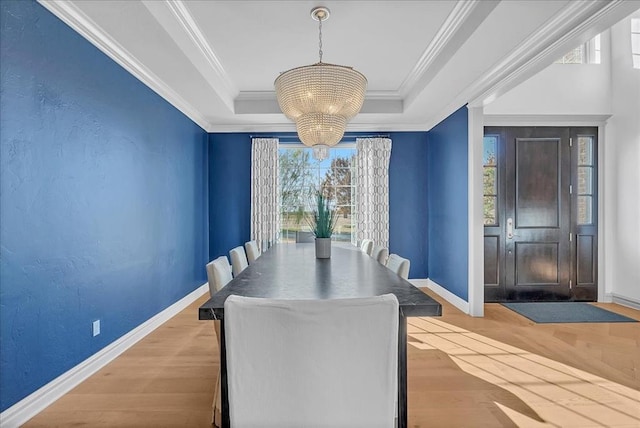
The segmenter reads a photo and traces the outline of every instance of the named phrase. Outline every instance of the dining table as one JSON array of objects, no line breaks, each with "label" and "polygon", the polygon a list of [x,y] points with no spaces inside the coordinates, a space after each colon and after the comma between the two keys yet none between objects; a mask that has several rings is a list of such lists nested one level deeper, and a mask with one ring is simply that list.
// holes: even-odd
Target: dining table
[{"label": "dining table", "polygon": [[330,258],[316,259],[314,243],[283,243],[272,246],[199,308],[199,320],[220,320],[221,402],[222,428],[230,427],[228,407],[226,359],[224,329],[224,302],[229,295],[236,295],[262,298],[299,300],[306,299],[340,299],[377,296],[390,293],[396,296],[399,303],[397,427],[403,428],[407,427],[407,317],[418,316],[441,316],[442,308],[438,302],[355,246],[347,243],[333,243]]}]

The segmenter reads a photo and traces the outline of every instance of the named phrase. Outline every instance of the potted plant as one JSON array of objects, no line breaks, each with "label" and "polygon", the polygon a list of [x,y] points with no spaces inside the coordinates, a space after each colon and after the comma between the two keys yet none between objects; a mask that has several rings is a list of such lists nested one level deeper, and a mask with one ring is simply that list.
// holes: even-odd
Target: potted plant
[{"label": "potted plant", "polygon": [[331,208],[330,201],[321,191],[316,193],[316,206],[308,218],[309,225],[315,236],[316,258],[330,258],[331,254],[331,239],[337,220],[337,214],[335,210]]}]

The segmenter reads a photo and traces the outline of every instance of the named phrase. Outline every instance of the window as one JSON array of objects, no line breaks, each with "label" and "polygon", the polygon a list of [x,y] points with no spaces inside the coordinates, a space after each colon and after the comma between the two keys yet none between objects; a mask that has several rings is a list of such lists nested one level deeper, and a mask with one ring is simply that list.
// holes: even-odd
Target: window
[{"label": "window", "polygon": [[483,168],[484,174],[483,185],[483,189],[484,198],[483,202],[484,208],[484,225],[498,225],[497,202],[498,177],[497,158],[497,136],[485,136],[483,140]]},{"label": "window", "polygon": [[632,54],[633,68],[640,69],[640,19],[635,18],[631,20],[631,38]]},{"label": "window", "polygon": [[339,148],[332,148],[328,159],[320,162],[313,159],[311,149],[297,145],[281,144],[279,151],[281,222],[280,242],[285,243],[296,242],[296,232],[309,232],[310,230],[305,218],[315,204],[314,195],[315,191],[323,189],[332,201],[339,215],[334,235],[332,240],[355,243],[356,238],[355,227],[355,187],[352,180],[355,175],[355,146],[341,144]]},{"label": "window", "polygon": [[578,136],[578,171],[577,217],[578,224],[593,224],[593,211],[595,167],[595,160],[593,151],[594,147],[594,137],[590,136]]},{"label": "window", "polygon": [[556,63],[565,64],[601,64],[601,36],[599,33],[597,36],[585,43],[573,49],[567,53],[561,58],[554,62]]}]

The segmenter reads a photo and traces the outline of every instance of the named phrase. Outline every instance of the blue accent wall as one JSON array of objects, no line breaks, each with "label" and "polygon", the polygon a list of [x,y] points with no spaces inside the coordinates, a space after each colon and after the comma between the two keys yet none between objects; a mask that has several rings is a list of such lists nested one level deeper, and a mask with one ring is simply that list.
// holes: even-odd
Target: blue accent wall
[{"label": "blue accent wall", "polygon": [[429,273],[428,266],[428,190],[427,186],[428,178],[427,158],[428,142],[426,132],[396,132],[389,134],[392,141],[392,148],[389,169],[389,253],[396,253],[410,260],[409,278],[427,278]]},{"label": "blue accent wall", "polygon": [[428,202],[429,210],[428,235],[429,241],[428,256],[429,278],[462,299],[468,301],[468,111],[465,105],[430,130],[428,134]]},{"label": "blue accent wall", "polygon": [[[0,1],[0,150],[0,245],[0,410],[4,410],[79,363],[202,285],[206,280],[204,267],[207,260],[207,133],[34,1],[4,1]],[[92,321],[100,319],[102,334],[92,338]]]},{"label": "blue accent wall", "polygon": [[209,137],[209,252],[210,260],[223,255],[228,256],[229,250],[250,240],[251,202],[251,135],[243,133],[211,133]]},{"label": "blue accent wall", "polygon": [[[236,133],[209,133],[209,253],[211,259],[228,254],[229,250],[238,245],[242,245],[250,239],[251,191],[251,138],[264,136],[260,134]],[[390,251],[397,253],[411,260],[410,277],[415,278],[427,278],[427,268],[427,132],[397,132],[390,134],[393,142],[389,169],[390,201]],[[350,139],[362,133],[352,133]],[[289,132],[286,136],[295,136]]]}]

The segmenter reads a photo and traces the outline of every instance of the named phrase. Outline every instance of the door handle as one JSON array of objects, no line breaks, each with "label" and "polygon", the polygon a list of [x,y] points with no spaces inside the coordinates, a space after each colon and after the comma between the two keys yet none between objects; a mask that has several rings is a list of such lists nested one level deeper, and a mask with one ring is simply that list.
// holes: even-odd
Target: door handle
[{"label": "door handle", "polygon": [[507,221],[507,239],[512,239],[514,235],[513,230],[513,220],[512,218],[508,218]]}]

